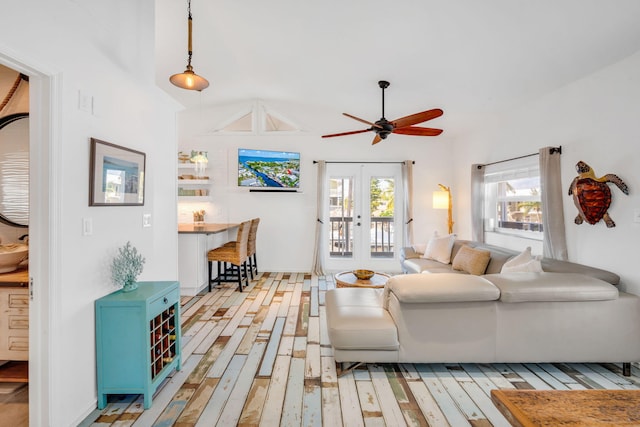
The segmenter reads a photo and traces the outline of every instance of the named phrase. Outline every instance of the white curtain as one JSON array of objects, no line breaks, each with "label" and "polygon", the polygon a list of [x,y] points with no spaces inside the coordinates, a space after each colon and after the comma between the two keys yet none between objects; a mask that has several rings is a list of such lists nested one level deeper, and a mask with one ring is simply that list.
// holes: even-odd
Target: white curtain
[{"label": "white curtain", "polygon": [[321,160],[322,161],[317,161],[317,180],[316,225],[315,240],[312,269],[312,272],[317,275],[325,275],[324,266],[324,261],[326,237],[325,228],[323,221],[323,216],[325,200],[326,178],[326,162]]},{"label": "white curtain", "polygon": [[473,164],[471,171],[471,214],[472,240],[480,242],[484,242],[484,201],[485,197],[484,190],[484,166],[480,164]]},{"label": "white curtain", "polygon": [[402,175],[404,194],[404,231],[403,235],[404,241],[402,246],[407,246],[413,243],[413,193],[414,195],[413,186],[413,161],[407,160],[402,163]]},{"label": "white curtain", "polygon": [[560,149],[552,147],[544,147],[539,150],[542,209],[543,231],[543,256],[560,260],[568,260],[563,207],[563,192],[561,178],[561,168]]}]

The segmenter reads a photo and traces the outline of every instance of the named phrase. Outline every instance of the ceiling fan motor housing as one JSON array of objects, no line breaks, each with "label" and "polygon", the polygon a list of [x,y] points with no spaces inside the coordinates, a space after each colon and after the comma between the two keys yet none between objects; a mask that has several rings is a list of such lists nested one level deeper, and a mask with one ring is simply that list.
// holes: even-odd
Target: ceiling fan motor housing
[{"label": "ceiling fan motor housing", "polygon": [[375,131],[380,138],[385,139],[389,134],[393,132],[394,128],[393,124],[383,117],[379,120],[374,123],[380,127],[372,127],[371,130]]}]

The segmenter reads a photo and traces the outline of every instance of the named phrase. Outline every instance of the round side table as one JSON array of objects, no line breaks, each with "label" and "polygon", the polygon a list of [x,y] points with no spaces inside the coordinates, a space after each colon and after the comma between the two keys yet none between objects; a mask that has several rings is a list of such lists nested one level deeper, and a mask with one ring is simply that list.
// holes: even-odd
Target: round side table
[{"label": "round side table", "polygon": [[336,274],[334,276],[337,288],[346,287],[376,288],[383,288],[390,276],[384,273],[375,272],[372,278],[365,280],[360,280],[350,271],[345,271]]}]

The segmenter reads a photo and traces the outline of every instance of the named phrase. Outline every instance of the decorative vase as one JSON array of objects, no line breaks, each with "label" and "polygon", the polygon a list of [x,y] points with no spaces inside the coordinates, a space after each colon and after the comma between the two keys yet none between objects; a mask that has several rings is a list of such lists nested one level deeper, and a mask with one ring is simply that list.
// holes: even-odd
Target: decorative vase
[{"label": "decorative vase", "polygon": [[128,281],[124,283],[123,288],[122,287],[123,292],[130,292],[138,288],[138,284],[137,281],[133,280],[134,281]]}]

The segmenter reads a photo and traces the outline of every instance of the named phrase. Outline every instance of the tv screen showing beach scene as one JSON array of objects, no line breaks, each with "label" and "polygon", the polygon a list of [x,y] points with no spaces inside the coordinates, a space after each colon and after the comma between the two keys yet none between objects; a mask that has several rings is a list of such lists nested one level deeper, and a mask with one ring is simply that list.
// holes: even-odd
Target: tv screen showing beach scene
[{"label": "tv screen showing beach scene", "polygon": [[284,189],[298,189],[300,182],[300,153],[296,152],[276,151],[249,149],[238,149],[238,185],[242,187]]}]

